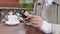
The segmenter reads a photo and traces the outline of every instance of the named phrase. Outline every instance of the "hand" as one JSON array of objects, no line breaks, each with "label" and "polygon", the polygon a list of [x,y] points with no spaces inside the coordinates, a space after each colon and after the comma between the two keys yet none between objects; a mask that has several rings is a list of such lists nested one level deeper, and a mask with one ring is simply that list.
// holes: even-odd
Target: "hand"
[{"label": "hand", "polygon": [[32,26],[40,28],[42,25],[43,21],[41,17],[33,15],[32,15],[28,18],[30,18],[30,23],[32,23]]},{"label": "hand", "polygon": [[[43,20],[41,17],[35,15],[31,15],[27,13],[26,14],[27,16],[29,16],[27,17],[31,19],[27,20],[28,21],[33,24],[31,25],[38,28],[40,28],[42,26]],[[27,15],[27,14],[28,14],[29,15]]]}]

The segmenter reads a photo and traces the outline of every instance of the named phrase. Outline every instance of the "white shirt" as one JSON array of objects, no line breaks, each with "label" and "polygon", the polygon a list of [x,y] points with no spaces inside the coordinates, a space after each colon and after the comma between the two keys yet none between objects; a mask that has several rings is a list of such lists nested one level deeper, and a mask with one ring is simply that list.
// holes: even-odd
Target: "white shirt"
[{"label": "white shirt", "polygon": [[46,6],[48,6],[52,4],[53,0],[45,0]]},{"label": "white shirt", "polygon": [[43,23],[40,29],[44,32],[47,33],[51,33],[52,32],[51,25],[51,24],[46,21],[43,21]]}]

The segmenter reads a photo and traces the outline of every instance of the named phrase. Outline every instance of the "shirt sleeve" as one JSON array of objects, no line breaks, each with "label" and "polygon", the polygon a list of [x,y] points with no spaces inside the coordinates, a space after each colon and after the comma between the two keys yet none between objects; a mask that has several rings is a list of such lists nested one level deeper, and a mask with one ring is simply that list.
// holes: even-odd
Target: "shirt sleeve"
[{"label": "shirt sleeve", "polygon": [[45,33],[51,33],[51,31],[52,33],[51,24],[46,21],[43,21],[43,23],[40,29],[41,30]]}]

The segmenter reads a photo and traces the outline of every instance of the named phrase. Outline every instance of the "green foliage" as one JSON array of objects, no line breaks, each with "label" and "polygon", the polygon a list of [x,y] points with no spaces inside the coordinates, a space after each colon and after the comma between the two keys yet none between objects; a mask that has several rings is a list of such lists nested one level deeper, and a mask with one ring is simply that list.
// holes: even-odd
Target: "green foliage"
[{"label": "green foliage", "polygon": [[[29,11],[33,10],[33,3],[28,3],[24,3],[27,1],[25,0],[21,0],[20,3],[21,1],[20,6],[22,8],[23,8],[25,4],[26,4],[26,7],[25,7],[28,12],[31,12]],[[31,0],[26,0],[28,1],[33,1]]]},{"label": "green foliage", "polygon": [[32,5],[33,7],[32,3],[26,5],[26,10],[29,12],[33,9]]}]

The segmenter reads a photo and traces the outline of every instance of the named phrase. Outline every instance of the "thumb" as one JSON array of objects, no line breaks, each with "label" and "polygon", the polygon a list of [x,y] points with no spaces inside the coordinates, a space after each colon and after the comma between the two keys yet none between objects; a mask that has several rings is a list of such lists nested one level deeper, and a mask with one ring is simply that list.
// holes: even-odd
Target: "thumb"
[{"label": "thumb", "polygon": [[30,14],[28,13],[30,12],[25,12],[24,15],[28,17],[25,19],[33,18],[34,16]]}]

